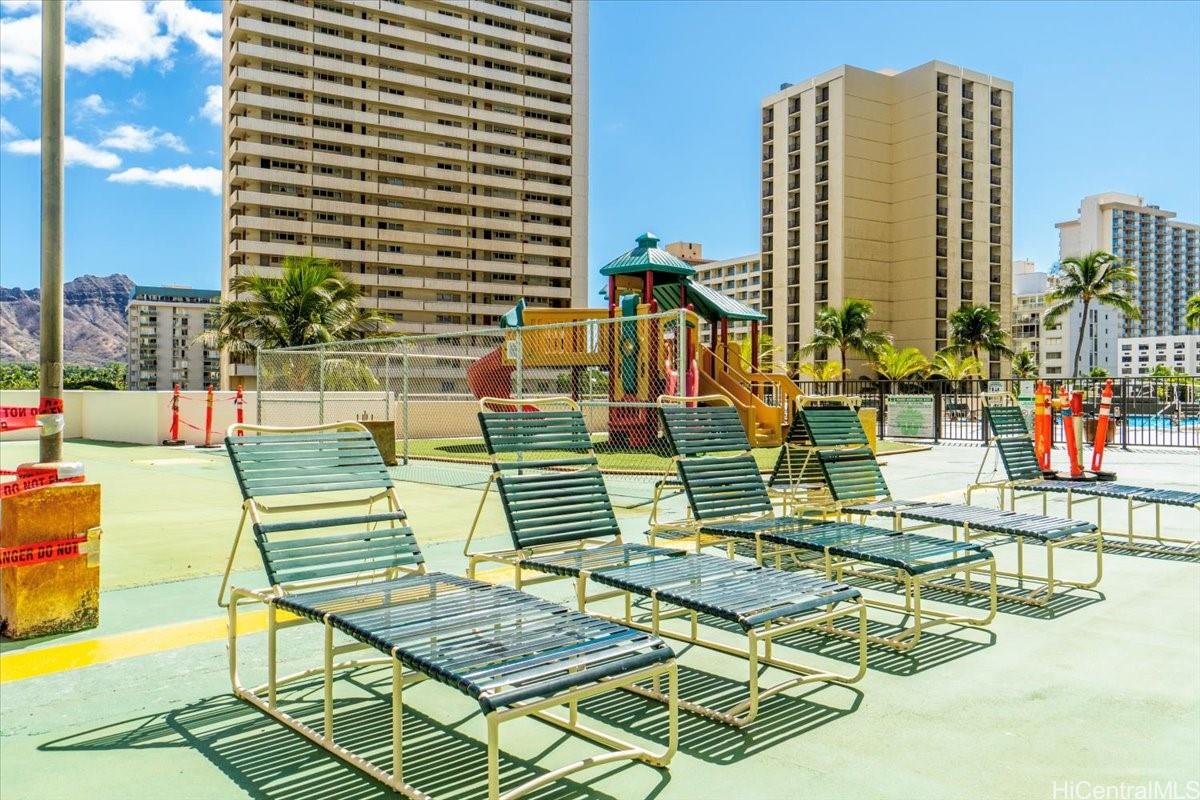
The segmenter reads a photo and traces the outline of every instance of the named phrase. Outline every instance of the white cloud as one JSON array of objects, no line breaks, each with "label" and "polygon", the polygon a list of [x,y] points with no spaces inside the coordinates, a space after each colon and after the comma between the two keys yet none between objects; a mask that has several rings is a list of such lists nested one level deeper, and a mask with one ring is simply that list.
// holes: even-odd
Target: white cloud
[{"label": "white cloud", "polygon": [[187,164],[179,167],[154,170],[149,170],[139,167],[130,168],[118,173],[110,174],[107,178],[108,182],[127,183],[144,183],[161,187],[194,189],[208,192],[215,195],[220,194],[221,170],[214,167],[194,167]]},{"label": "white cloud", "polygon": [[[218,62],[221,56],[221,20],[219,12],[210,12],[188,5],[182,0],[128,0],[103,2],[71,0],[67,7],[68,36],[66,59],[68,68],[88,73],[109,70],[128,75],[138,66],[157,63],[169,68],[178,42],[185,39],[206,59]],[[12,78],[24,78],[35,82],[40,72],[40,3],[4,2],[5,15],[0,20],[0,97],[19,96],[21,87],[13,82]]]},{"label": "white cloud", "polygon": [[7,137],[13,137],[21,135],[19,129],[8,120],[2,116],[0,116],[0,136]]},{"label": "white cloud", "polygon": [[201,116],[208,120],[214,124],[220,125],[222,121],[222,89],[221,85],[211,85],[206,88],[205,93],[205,102],[200,110]]},{"label": "white cloud", "polygon": [[7,12],[18,12],[31,10],[40,8],[41,0],[0,0],[0,9]]},{"label": "white cloud", "polygon": [[137,152],[149,152],[160,146],[180,152],[189,152],[183,139],[174,134],[160,130],[156,127],[146,128],[131,124],[122,124],[109,131],[100,143],[100,147]]},{"label": "white cloud", "polygon": [[202,54],[213,60],[220,60],[222,53],[222,23],[219,13],[206,12],[202,10],[188,5],[182,0],[159,0],[154,6],[155,17],[165,22],[168,34],[176,38],[185,38],[191,41]]},{"label": "white cloud", "polygon": [[80,120],[95,116],[101,116],[110,113],[112,109],[109,106],[99,94],[93,93],[75,102],[74,114],[76,119]]},{"label": "white cloud", "polygon": [[[113,171],[121,165],[121,158],[113,153],[102,150],[82,142],[67,135],[64,140],[64,157],[67,166],[82,165]],[[6,151],[20,155],[40,155],[40,138],[9,141],[3,146]]]}]

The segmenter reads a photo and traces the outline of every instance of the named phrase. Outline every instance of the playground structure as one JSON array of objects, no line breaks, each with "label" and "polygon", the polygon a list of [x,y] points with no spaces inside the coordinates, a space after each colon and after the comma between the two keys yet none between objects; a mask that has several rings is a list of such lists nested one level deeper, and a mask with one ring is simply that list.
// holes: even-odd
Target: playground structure
[{"label": "playground structure", "polygon": [[[785,374],[762,369],[759,348],[759,327],[765,315],[694,281],[695,268],[659,247],[656,236],[647,232],[637,238],[637,246],[609,262],[600,271],[608,280],[606,309],[528,308],[522,300],[501,319],[506,341],[467,368],[467,385],[476,397],[513,397],[513,379],[519,359],[522,368],[549,367],[570,371],[568,394],[578,402],[597,390],[593,378],[599,374],[607,385],[609,442],[616,446],[645,447],[657,436],[656,399],[662,394],[717,395],[727,398],[737,411],[753,446],[780,446],[801,391]],[[746,360],[739,344],[729,339],[728,321],[750,321],[751,353]],[[683,309],[684,333],[680,335],[680,323],[652,315]],[[709,344],[701,342],[701,322],[708,326]],[[621,320],[614,324],[599,324],[603,321]],[[559,327],[538,327],[565,323]]]}]

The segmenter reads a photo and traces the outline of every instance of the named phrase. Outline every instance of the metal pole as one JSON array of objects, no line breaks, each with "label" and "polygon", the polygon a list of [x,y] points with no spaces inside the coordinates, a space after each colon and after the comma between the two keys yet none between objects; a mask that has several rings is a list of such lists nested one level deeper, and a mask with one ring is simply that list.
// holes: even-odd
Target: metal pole
[{"label": "metal pole", "polygon": [[[41,231],[40,344],[40,398],[61,400],[63,376],[63,301],[64,137],[64,3],[50,2],[42,6],[41,159]],[[39,459],[42,463],[61,461],[63,433],[60,427],[40,437]]]},{"label": "metal pole", "polygon": [[325,349],[323,345],[318,352],[319,357],[318,362],[319,371],[318,382],[318,402],[319,406],[318,413],[318,424],[324,424],[325,420],[325,402],[324,398],[325,392]]},{"label": "metal pole", "polygon": [[391,362],[390,357],[390,353],[384,355],[383,384],[383,392],[384,414],[383,419],[388,420],[393,420],[390,386],[391,381],[390,370]]},{"label": "metal pole", "polygon": [[402,340],[401,344],[402,348],[402,428],[403,450],[403,462],[406,467],[409,462],[409,355],[407,340]]},{"label": "metal pole", "polygon": [[263,391],[262,350],[255,348],[255,364],[256,368],[255,373],[256,378],[255,395],[256,410],[255,417],[255,424],[261,425],[266,424],[263,415]]}]

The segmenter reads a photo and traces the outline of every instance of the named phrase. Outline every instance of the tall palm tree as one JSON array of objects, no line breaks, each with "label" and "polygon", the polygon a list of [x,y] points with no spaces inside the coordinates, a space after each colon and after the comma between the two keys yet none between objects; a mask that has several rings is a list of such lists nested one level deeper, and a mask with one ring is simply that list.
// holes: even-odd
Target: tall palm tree
[{"label": "tall palm tree", "polygon": [[283,263],[283,275],[278,278],[254,274],[237,275],[229,281],[229,293],[234,296],[218,305],[213,329],[201,337],[211,346],[226,348],[235,353],[251,353],[257,348],[282,348],[369,337],[378,333],[386,319],[377,310],[360,308],[361,288],[349,280],[327,260],[313,257],[286,257]]},{"label": "tall palm tree", "polygon": [[[759,350],[759,365],[753,365],[756,370],[768,372],[773,371],[773,364],[776,349],[773,342],[773,338],[768,333],[760,333],[758,338]],[[739,347],[742,363],[746,365],[751,365],[752,357],[752,337],[748,335],[740,340]]]},{"label": "tall palm tree", "polygon": [[1131,284],[1137,281],[1136,269],[1118,257],[1097,249],[1082,256],[1063,258],[1055,275],[1055,286],[1048,296],[1048,306],[1043,315],[1043,325],[1052,326],[1071,310],[1077,301],[1083,303],[1079,334],[1073,360],[1072,375],[1077,375],[1088,318],[1088,311],[1093,302],[1114,307],[1130,319],[1139,319],[1140,312],[1122,285]]},{"label": "tall palm tree", "polygon": [[1036,356],[1028,349],[1024,349],[1012,355],[1011,364],[1011,368],[1013,376],[1018,379],[1024,380],[1036,378],[1038,370],[1038,366]]},{"label": "tall palm tree", "polygon": [[902,380],[909,377],[925,373],[930,367],[929,361],[917,347],[906,347],[898,350],[891,344],[886,344],[878,348],[871,365],[880,375],[888,380],[888,389],[890,390],[892,381]]},{"label": "tall palm tree", "polygon": [[964,356],[951,349],[946,349],[936,354],[932,364],[931,374],[937,375],[952,381],[958,381],[970,378],[978,378],[983,376],[983,364],[974,356]]},{"label": "tall palm tree", "polygon": [[1200,292],[1189,297],[1187,301],[1185,315],[1185,326],[1192,330],[1200,329]]},{"label": "tall palm tree", "polygon": [[852,351],[870,358],[883,345],[891,342],[891,334],[869,330],[869,319],[873,312],[871,303],[863,299],[849,298],[838,308],[828,306],[819,310],[816,316],[814,334],[811,341],[799,349],[799,354],[808,355],[819,350],[838,349],[843,386],[847,369],[847,354]]},{"label": "tall palm tree", "polygon": [[1012,351],[1008,344],[1009,338],[1002,325],[999,312],[990,306],[966,304],[958,308],[948,319],[950,331],[950,349],[962,354],[969,354],[981,365],[980,350],[986,350],[990,355],[1011,356]]}]

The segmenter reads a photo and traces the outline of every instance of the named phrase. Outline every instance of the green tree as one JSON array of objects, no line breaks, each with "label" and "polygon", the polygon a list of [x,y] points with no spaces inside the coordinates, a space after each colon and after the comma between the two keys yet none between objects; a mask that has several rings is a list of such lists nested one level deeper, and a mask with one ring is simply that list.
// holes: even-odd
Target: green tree
[{"label": "green tree", "polygon": [[1185,324],[1187,328],[1194,330],[1200,329],[1200,292],[1189,297],[1187,301],[1185,315]]},{"label": "green tree", "polygon": [[1094,366],[1089,370],[1088,377],[1095,378],[1105,378],[1110,376],[1108,371],[1104,367]]},{"label": "green tree", "polygon": [[210,346],[228,349],[235,353],[249,354],[258,348],[281,348],[367,338],[377,334],[386,320],[378,311],[358,307],[363,291],[327,260],[313,257],[286,257],[283,263],[283,275],[277,278],[253,274],[239,275],[230,280],[229,289],[234,298],[221,303],[216,310],[214,328],[200,337]]},{"label": "green tree", "polygon": [[951,349],[946,349],[936,354],[932,364],[931,374],[937,375],[952,381],[983,377],[983,366],[979,359],[972,355],[963,355]]},{"label": "green tree", "polygon": [[1008,344],[1009,339],[1008,334],[1004,331],[999,312],[990,306],[966,304],[960,307],[949,316],[948,320],[950,331],[950,349],[962,355],[968,354],[981,364],[980,349],[987,351],[989,355],[1011,357],[1012,351]]},{"label": "green tree", "polygon": [[839,307],[826,306],[818,311],[815,322],[815,331],[811,341],[799,349],[800,355],[808,355],[820,350],[836,349],[840,356],[840,367],[843,384],[847,373],[847,356],[850,351],[871,358],[882,345],[891,343],[891,334],[869,330],[869,321],[873,311],[871,303],[863,299],[849,298]]},{"label": "green tree", "polygon": [[1082,256],[1063,258],[1055,274],[1055,286],[1048,296],[1048,306],[1043,315],[1043,324],[1049,326],[1056,324],[1079,300],[1082,305],[1080,328],[1073,359],[1072,375],[1077,375],[1090,306],[1094,303],[1110,306],[1120,311],[1129,319],[1139,319],[1140,312],[1122,285],[1137,281],[1136,270],[1118,257],[1098,249]]},{"label": "green tree", "polygon": [[890,391],[892,381],[902,380],[917,375],[923,375],[930,367],[930,362],[918,348],[910,347],[898,349],[889,343],[878,348],[871,366],[884,378],[888,380],[888,387]]},{"label": "green tree", "polygon": [[6,390],[27,389],[38,389],[39,373],[37,364],[25,362],[17,362],[0,364],[0,389]]},{"label": "green tree", "polygon": [[1159,378],[1174,377],[1176,374],[1171,368],[1164,364],[1156,364],[1149,373],[1149,377]]},{"label": "green tree", "polygon": [[[754,367],[760,372],[773,372],[773,365],[776,349],[771,336],[766,333],[759,333],[759,364]],[[739,342],[739,347],[742,363],[750,366],[752,358],[752,336],[745,336]]]},{"label": "green tree", "polygon": [[1011,363],[1012,375],[1017,378],[1024,380],[1036,378],[1038,371],[1038,366],[1036,356],[1028,349],[1023,349],[1012,356]]}]

